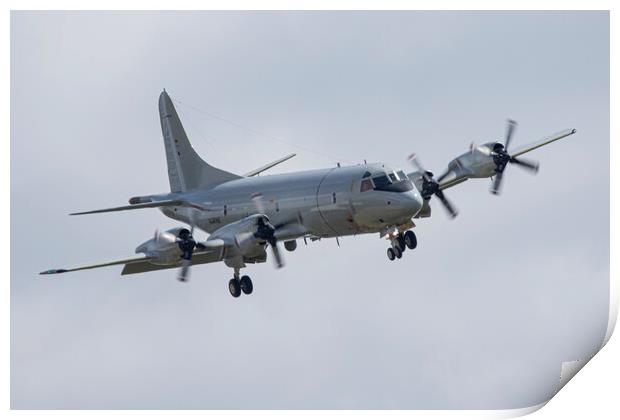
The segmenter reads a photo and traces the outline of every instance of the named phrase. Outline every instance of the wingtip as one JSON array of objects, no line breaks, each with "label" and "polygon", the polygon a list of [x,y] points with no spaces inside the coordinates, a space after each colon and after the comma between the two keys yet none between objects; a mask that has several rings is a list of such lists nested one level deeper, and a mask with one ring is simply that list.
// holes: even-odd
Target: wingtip
[{"label": "wingtip", "polygon": [[65,269],[49,269],[51,270],[46,270],[39,273],[39,275],[43,275],[58,274],[67,272],[67,270]]},{"label": "wingtip", "polygon": [[84,215],[93,213],[93,211],[86,211],[82,212],[78,212],[70,213],[67,215],[71,216]]}]

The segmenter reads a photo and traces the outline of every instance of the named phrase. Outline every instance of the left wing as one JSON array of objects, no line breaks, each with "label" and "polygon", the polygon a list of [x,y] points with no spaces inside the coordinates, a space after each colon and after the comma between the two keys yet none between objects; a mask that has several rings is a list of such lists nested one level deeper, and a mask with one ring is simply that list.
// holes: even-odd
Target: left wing
[{"label": "left wing", "polygon": [[576,129],[567,129],[538,141],[533,143],[516,148],[516,150],[510,152],[511,157],[516,157],[531,151],[548,144],[566,137],[576,133]]}]

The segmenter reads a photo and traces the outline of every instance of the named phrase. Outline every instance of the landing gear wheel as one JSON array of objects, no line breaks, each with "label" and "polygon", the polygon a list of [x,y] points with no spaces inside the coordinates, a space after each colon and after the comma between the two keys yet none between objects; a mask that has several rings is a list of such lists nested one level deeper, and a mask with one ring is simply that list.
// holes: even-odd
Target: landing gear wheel
[{"label": "landing gear wheel", "polygon": [[244,294],[248,295],[252,293],[253,289],[253,284],[250,277],[248,276],[242,276],[240,280],[240,287]]},{"label": "landing gear wheel", "polygon": [[406,249],[406,242],[405,238],[403,234],[399,234],[397,238],[398,246],[400,248],[401,252],[404,252]]},{"label": "landing gear wheel", "polygon": [[396,258],[396,255],[393,249],[394,248],[388,248],[387,251],[387,255],[389,260],[392,261]]},{"label": "landing gear wheel", "polygon": [[236,298],[240,296],[241,292],[241,288],[239,280],[236,278],[234,278],[229,281],[229,290],[232,296]]},{"label": "landing gear wheel", "polygon": [[415,249],[417,246],[417,238],[414,232],[410,230],[404,234],[404,241],[406,245],[409,249]]},{"label": "landing gear wheel", "polygon": [[402,258],[403,253],[402,252],[401,248],[399,246],[395,246],[394,249],[395,256],[399,259]]}]

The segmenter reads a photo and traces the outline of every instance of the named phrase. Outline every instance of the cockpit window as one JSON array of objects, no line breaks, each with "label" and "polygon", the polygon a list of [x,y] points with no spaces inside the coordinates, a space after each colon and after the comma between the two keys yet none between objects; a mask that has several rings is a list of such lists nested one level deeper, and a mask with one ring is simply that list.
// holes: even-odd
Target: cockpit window
[{"label": "cockpit window", "polygon": [[400,179],[400,180],[404,180],[408,179],[407,175],[403,172],[405,171],[400,170],[397,172]]},{"label": "cockpit window", "polygon": [[371,176],[371,173],[367,171],[364,172],[366,173],[364,173],[362,178],[366,178]]},{"label": "cockpit window", "polygon": [[400,180],[397,178],[395,174],[391,173],[389,177],[385,175],[378,176],[373,178],[375,186],[375,190],[379,191],[398,192],[403,192],[410,191],[414,188],[412,182],[406,178],[406,177]]},{"label": "cockpit window", "polygon": [[378,189],[384,188],[390,185],[392,183],[386,175],[382,175],[373,178],[374,184],[375,184],[375,188]]},{"label": "cockpit window", "polygon": [[360,192],[363,192],[368,191],[373,189],[373,185],[371,180],[369,179],[363,179],[361,183]]}]

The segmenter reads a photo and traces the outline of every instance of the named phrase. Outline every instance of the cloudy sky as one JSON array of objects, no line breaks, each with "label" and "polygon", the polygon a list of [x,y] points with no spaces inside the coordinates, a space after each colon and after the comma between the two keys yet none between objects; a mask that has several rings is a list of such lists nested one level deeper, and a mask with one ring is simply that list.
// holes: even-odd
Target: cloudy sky
[{"label": "cloudy sky", "polygon": [[[211,13],[12,12],[11,22],[11,408],[517,408],[539,403],[554,395],[562,363],[596,352],[607,328],[609,272],[609,18],[606,12],[313,12]],[[156,101],[163,87],[179,102],[178,110],[197,151],[212,164],[240,174],[293,151],[300,155],[278,168],[282,172],[370,160],[406,167],[406,156],[413,151],[436,173],[473,142],[501,140],[507,117],[520,122],[514,144],[526,143],[565,128],[578,128],[578,134],[527,155],[542,162],[537,178],[514,167],[507,169],[502,197],[489,195],[489,180],[472,180],[447,191],[461,213],[453,222],[436,206],[432,218],[417,222],[418,248],[396,263],[386,260],[387,243],[376,235],[320,241],[286,254],[287,267],[276,271],[270,262],[247,269],[254,281],[254,295],[232,299],[226,287],[232,271],[220,263],[196,268],[191,283],[179,284],[171,270],[121,278],[119,266],[52,277],[36,275],[42,269],[126,257],[156,230],[178,226],[155,210],[68,218],[68,212],[124,204],[130,196],[167,191],[168,183]],[[267,135],[259,135],[210,116],[216,115]]]}]

